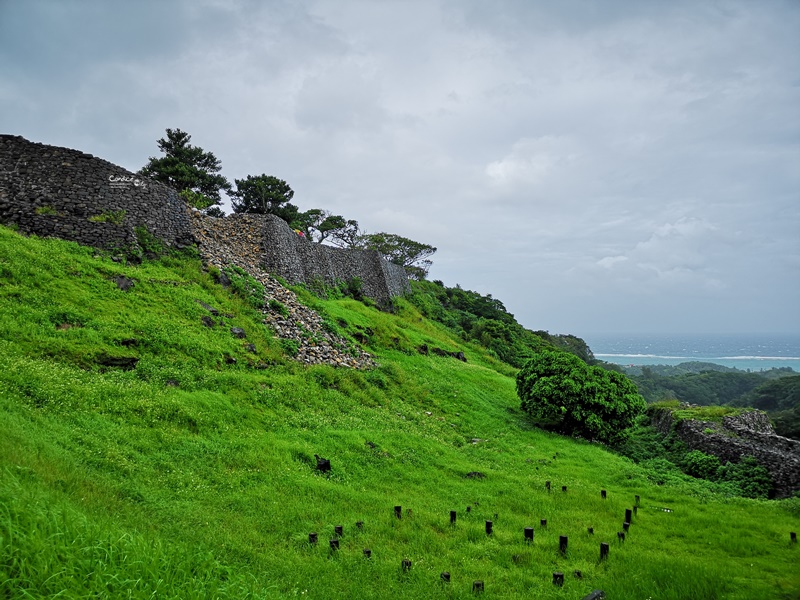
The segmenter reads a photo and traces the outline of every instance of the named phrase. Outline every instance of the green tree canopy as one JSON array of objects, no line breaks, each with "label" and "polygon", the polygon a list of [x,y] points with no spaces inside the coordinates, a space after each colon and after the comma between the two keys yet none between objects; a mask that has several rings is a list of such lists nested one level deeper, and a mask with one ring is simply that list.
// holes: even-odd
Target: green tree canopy
[{"label": "green tree canopy", "polygon": [[221,169],[221,163],[213,154],[190,144],[191,136],[183,130],[167,128],[166,132],[167,136],[157,141],[158,147],[165,156],[158,158],[150,157],[148,163],[138,173],[159,181],[177,190],[188,203],[198,209],[208,209],[221,203],[221,191],[229,191],[231,187],[227,179],[219,173]]},{"label": "green tree canopy", "polygon": [[305,232],[307,237],[318,243],[325,241],[339,247],[357,247],[357,239],[352,246],[349,242],[355,232],[360,236],[358,222],[354,220],[348,220],[344,217],[322,209],[311,209],[301,214],[299,220],[301,227]]},{"label": "green tree canopy", "polygon": [[236,190],[230,194],[234,199],[231,206],[236,213],[274,214],[293,226],[297,226],[301,216],[299,208],[290,202],[294,196],[294,192],[286,181],[273,176],[263,174],[256,176],[249,175],[244,179],[235,179]]},{"label": "green tree canopy", "polygon": [[394,234],[379,232],[380,233],[367,234],[363,236],[363,246],[368,249],[373,249],[379,252],[388,261],[404,267],[408,276],[413,279],[422,280],[426,278],[432,262],[429,258],[437,251],[436,247],[425,244]]},{"label": "green tree canopy", "polygon": [[626,437],[626,430],[633,425],[636,417],[644,411],[645,401],[638,393],[634,384],[622,374],[589,365],[574,355],[561,351],[543,350],[532,357],[517,375],[517,390],[522,409],[528,413],[542,426],[566,435],[578,436],[607,443],[617,443]]}]

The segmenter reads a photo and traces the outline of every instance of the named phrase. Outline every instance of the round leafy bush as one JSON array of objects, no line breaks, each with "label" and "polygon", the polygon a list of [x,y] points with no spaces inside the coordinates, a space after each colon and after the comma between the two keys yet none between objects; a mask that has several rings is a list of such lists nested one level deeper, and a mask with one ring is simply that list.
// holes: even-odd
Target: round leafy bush
[{"label": "round leafy bush", "polygon": [[613,444],[622,441],[638,415],[644,411],[645,403],[632,382],[622,374],[589,365],[574,355],[561,351],[543,350],[533,355],[517,375],[517,390],[522,409],[528,413],[543,427],[562,433]]}]

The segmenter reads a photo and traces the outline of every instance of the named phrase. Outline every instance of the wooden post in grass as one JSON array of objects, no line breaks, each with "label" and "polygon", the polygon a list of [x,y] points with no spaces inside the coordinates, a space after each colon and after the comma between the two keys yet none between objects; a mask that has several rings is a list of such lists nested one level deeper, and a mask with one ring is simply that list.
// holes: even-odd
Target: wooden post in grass
[{"label": "wooden post in grass", "polygon": [[581,570],[575,570],[573,573],[575,578],[578,579],[582,579],[583,575]]},{"label": "wooden post in grass", "polygon": [[564,485],[562,487],[562,492],[567,492],[567,487],[568,486]]},{"label": "wooden post in grass", "polygon": [[617,535],[618,535],[618,539],[620,542],[624,542],[625,540],[626,535],[625,532],[618,532]]},{"label": "wooden post in grass", "polygon": [[440,578],[443,583],[450,583],[450,573],[448,572],[443,572],[440,574]]},{"label": "wooden post in grass", "polygon": [[486,535],[492,535],[493,522],[488,520],[485,523],[485,529]]},{"label": "wooden post in grass", "polygon": [[548,492],[550,492],[551,488],[551,483],[550,481],[546,481],[545,483],[545,487]]},{"label": "wooden post in grass", "polygon": [[457,518],[457,511],[451,509],[450,514],[450,521],[451,525],[455,525]]},{"label": "wooden post in grass", "polygon": [[471,507],[469,504],[466,508],[466,512],[469,513],[471,512]]},{"label": "wooden post in grass", "polygon": [[405,572],[409,571],[411,569],[412,563],[410,559],[403,559],[401,565],[402,570]]},{"label": "wooden post in grass", "polygon": [[542,528],[546,528],[547,526],[547,519],[541,519],[540,521],[540,525]]},{"label": "wooden post in grass", "polygon": [[638,512],[638,506],[634,506],[633,509],[633,515],[636,516],[637,516]]},{"label": "wooden post in grass", "polygon": [[316,545],[318,541],[318,535],[316,532],[313,532],[309,533],[308,538],[309,544],[314,545]]},{"label": "wooden post in grass", "polygon": [[340,536],[344,535],[343,534],[343,526],[341,525],[336,525],[334,529],[335,531],[335,535]]},{"label": "wooden post in grass", "polygon": [[567,551],[568,545],[568,537],[566,536],[560,536],[559,541],[559,550],[562,555],[565,555]]},{"label": "wooden post in grass", "polygon": [[600,546],[600,561],[605,560],[608,558],[609,550],[609,544],[607,543],[601,543]]},{"label": "wooden post in grass", "polygon": [[790,532],[790,539],[792,543],[797,543],[797,536],[796,532]]},{"label": "wooden post in grass", "polygon": [[526,542],[532,542],[534,538],[534,529],[531,527],[526,527],[524,530],[524,538]]},{"label": "wooden post in grass", "polygon": [[402,507],[400,506],[395,506],[394,509],[394,511],[396,518],[401,519],[402,517]]},{"label": "wooden post in grass", "polygon": [[606,596],[603,590],[594,590],[589,594],[585,596],[582,600],[605,600]]},{"label": "wooden post in grass", "polygon": [[564,582],[564,573],[562,572],[554,572],[553,575],[553,584],[559,586],[563,586]]},{"label": "wooden post in grass", "polygon": [[629,523],[632,521],[632,510],[630,509],[626,509],[625,512],[625,518],[624,520]]},{"label": "wooden post in grass", "polygon": [[331,539],[329,543],[330,548],[333,552],[339,550],[339,540],[337,539]]},{"label": "wooden post in grass", "polygon": [[607,497],[607,491],[604,489],[602,489],[601,492],[601,497],[602,499],[606,499]]},{"label": "wooden post in grass", "polygon": [[371,549],[367,548],[366,547],[363,551],[363,554],[365,558],[371,558]]},{"label": "wooden post in grass", "polygon": [[588,530],[588,534],[593,535],[594,533],[593,527],[589,527]]},{"label": "wooden post in grass", "polygon": [[473,582],[473,584],[472,589],[473,593],[480,593],[484,592],[484,582],[481,580],[477,580]]},{"label": "wooden post in grass", "polygon": [[357,521],[356,523],[356,527],[359,529],[363,529],[364,524],[363,521]]},{"label": "wooden post in grass", "polygon": [[626,532],[628,532],[630,527],[630,523],[628,522],[624,522],[623,525],[623,530]]}]

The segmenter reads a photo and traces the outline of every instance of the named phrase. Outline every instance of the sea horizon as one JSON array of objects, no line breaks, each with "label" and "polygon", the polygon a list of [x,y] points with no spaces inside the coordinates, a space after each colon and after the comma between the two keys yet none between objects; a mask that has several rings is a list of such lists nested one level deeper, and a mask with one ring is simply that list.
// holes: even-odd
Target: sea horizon
[{"label": "sea horizon", "polygon": [[664,365],[675,365],[685,362],[707,362],[746,371],[757,371],[788,367],[800,373],[800,334],[786,333],[656,333],[589,334],[583,338],[589,346],[597,359],[625,366]]}]

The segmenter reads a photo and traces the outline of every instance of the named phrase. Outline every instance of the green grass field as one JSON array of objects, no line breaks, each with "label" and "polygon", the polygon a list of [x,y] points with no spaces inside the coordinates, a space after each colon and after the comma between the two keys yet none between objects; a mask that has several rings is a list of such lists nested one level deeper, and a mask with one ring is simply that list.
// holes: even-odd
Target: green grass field
[{"label": "green grass field", "polygon": [[[367,347],[381,366],[369,372],[299,365],[288,358],[251,305],[214,283],[195,257],[170,257],[136,266],[116,263],[90,249],[61,241],[26,238],[0,226],[0,598],[474,598],[473,581],[484,581],[484,598],[581,598],[596,588],[619,600],[800,598],[800,550],[789,535],[800,528],[800,500],[760,501],[720,496],[700,481],[674,477],[658,486],[650,472],[600,446],[547,433],[533,427],[520,410],[513,379],[515,371],[421,317],[409,303],[400,300],[396,314],[383,313],[352,300],[323,301],[304,295],[342,333],[371,330]],[[422,343],[465,352],[468,362],[415,352]],[[616,537],[636,494],[642,498],[624,543]],[[224,314],[211,329],[200,321],[208,313],[197,301],[208,303]],[[317,472],[314,453],[332,460],[330,474]],[[129,292],[120,291],[113,280],[122,274],[136,282]],[[112,359],[139,359],[132,369],[105,366]],[[328,547],[337,525],[344,527],[338,551]],[[552,585],[553,572],[564,572],[564,587]],[[608,560],[599,561],[601,541],[610,545]],[[248,338],[235,339],[229,327],[243,327]],[[559,552],[560,535],[569,537],[566,554]],[[534,541],[524,541],[524,528],[534,527]]]}]

